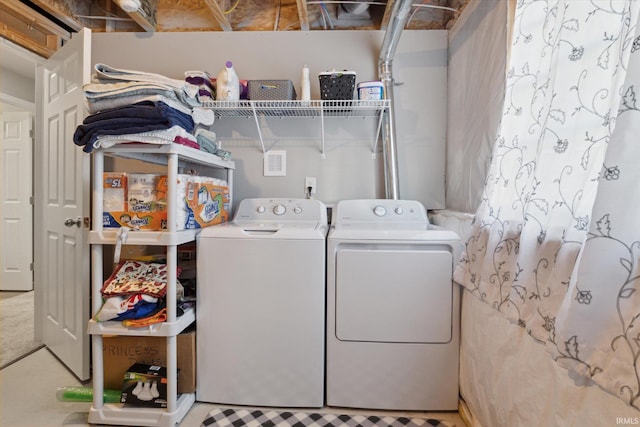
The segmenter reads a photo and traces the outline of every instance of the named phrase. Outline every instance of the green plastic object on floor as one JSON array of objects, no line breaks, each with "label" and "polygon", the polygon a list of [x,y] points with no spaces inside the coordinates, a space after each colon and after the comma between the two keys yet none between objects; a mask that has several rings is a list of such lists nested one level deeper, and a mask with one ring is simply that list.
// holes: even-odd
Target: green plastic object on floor
[{"label": "green plastic object on floor", "polygon": [[[93,387],[71,386],[57,388],[56,396],[58,401],[69,402],[93,402]],[[121,391],[105,389],[103,392],[104,403],[120,403]]]}]

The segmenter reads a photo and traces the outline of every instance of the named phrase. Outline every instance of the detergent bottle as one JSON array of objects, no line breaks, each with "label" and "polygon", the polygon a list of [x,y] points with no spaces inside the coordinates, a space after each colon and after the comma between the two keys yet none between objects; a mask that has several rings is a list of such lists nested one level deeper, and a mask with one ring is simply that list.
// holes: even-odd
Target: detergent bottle
[{"label": "detergent bottle", "polygon": [[240,84],[238,76],[236,73],[231,61],[227,61],[224,68],[218,73],[216,83],[216,101],[238,101],[240,98]]}]

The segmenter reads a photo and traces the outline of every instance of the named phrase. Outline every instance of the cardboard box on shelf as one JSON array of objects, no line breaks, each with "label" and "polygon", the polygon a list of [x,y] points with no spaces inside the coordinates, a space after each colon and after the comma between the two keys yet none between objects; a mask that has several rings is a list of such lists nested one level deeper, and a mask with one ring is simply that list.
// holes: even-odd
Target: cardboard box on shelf
[{"label": "cardboard box on shelf", "polygon": [[[138,363],[161,366],[166,366],[166,337],[138,336],[104,336],[103,340],[104,376],[104,389],[122,389],[124,375],[133,364]],[[191,393],[196,391],[196,331],[182,332],[177,337],[177,366],[179,371],[177,388],[178,393]]]},{"label": "cardboard box on shelf", "polygon": [[122,172],[109,172],[103,174],[103,211],[123,211],[127,210],[127,174]]},{"label": "cardboard box on shelf", "polygon": [[222,223],[228,221],[229,203],[229,191],[228,187],[213,184],[213,183],[191,182],[187,183],[186,204],[186,210],[187,214],[184,222],[185,228],[189,229],[194,228],[201,228]]},{"label": "cardboard box on shelf", "polygon": [[157,174],[143,174],[129,173],[127,180],[127,196],[128,210],[138,213],[157,212],[165,212],[167,205],[167,194],[168,186],[167,175]]},{"label": "cardboard box on shelf", "polygon": [[[104,173],[103,186],[103,228],[118,228],[124,226],[137,230],[155,231],[167,229],[167,204],[166,195],[168,186],[167,175],[157,174],[138,174],[119,172]],[[229,188],[225,185],[218,185],[224,181],[198,176],[178,174],[175,222],[177,230],[201,228],[228,221],[229,203]]]},{"label": "cardboard box on shelf", "polygon": [[167,212],[166,207],[167,176],[160,174],[142,174],[118,172],[108,172],[103,174],[103,227],[116,227],[127,226],[134,229],[147,230],[157,230],[166,229]]}]

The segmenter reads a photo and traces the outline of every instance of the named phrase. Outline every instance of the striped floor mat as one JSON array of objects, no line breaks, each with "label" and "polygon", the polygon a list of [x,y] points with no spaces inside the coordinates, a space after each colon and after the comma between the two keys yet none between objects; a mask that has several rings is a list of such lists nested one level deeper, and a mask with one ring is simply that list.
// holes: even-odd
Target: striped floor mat
[{"label": "striped floor mat", "polygon": [[208,414],[201,427],[283,427],[448,427],[444,423],[436,419],[430,419],[384,416],[335,414],[266,410],[240,409],[214,409]]}]

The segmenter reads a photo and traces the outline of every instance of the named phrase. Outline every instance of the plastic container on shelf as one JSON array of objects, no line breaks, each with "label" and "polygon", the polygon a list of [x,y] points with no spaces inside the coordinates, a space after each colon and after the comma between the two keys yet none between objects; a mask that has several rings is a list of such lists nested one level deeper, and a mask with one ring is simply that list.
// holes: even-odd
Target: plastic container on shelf
[{"label": "plastic container on shelf", "polygon": [[311,98],[310,93],[310,88],[309,69],[307,65],[305,64],[302,70],[301,85],[301,98],[299,98],[303,101],[310,101]]},{"label": "plastic container on shelf", "polygon": [[240,82],[237,74],[231,61],[227,61],[224,68],[218,73],[216,81],[216,100],[221,101],[238,101],[240,98]]},{"label": "plastic container on shelf", "polygon": [[293,83],[289,80],[248,80],[248,99],[253,100],[292,100],[296,99],[296,92]]},{"label": "plastic container on shelf", "polygon": [[330,71],[319,73],[320,94],[322,100],[352,100],[355,87],[356,73],[352,71],[339,71],[334,70]]},{"label": "plastic container on shelf", "polygon": [[383,83],[380,81],[369,81],[365,82],[361,82],[357,84],[357,91],[359,100],[382,100],[384,97],[384,92]]}]

